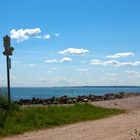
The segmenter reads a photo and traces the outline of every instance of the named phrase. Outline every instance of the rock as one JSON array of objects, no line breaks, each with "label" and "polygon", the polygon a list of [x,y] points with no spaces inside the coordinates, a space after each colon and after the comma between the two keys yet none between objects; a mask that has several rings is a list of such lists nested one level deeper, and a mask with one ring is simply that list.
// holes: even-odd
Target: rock
[{"label": "rock", "polygon": [[140,93],[130,93],[132,92],[128,93],[121,92],[117,94],[110,93],[112,94],[107,94],[100,96],[102,95],[90,95],[84,96],[86,95],[74,97],[69,97],[66,95],[65,95],[61,97],[54,97],[47,99],[31,98],[33,99],[21,99],[18,101],[16,101],[14,102],[20,105],[24,105],[37,104],[49,105],[54,104],[72,104],[78,102],[89,102],[87,101],[93,102],[97,101],[110,100],[119,99],[133,96],[137,96],[140,95]]},{"label": "rock", "polygon": [[88,99],[84,98],[86,99],[83,99],[83,102],[88,102]]}]

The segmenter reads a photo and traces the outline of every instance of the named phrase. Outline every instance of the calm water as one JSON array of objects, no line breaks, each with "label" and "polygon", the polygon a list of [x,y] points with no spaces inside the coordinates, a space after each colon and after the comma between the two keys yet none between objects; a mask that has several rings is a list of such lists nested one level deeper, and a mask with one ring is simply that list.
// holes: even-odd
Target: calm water
[{"label": "calm water", "polygon": [[[34,97],[39,98],[49,98],[53,96],[57,97],[65,95],[70,96],[86,95],[93,94],[97,95],[101,95],[109,93],[115,93],[124,91],[125,92],[140,92],[140,87],[129,87],[131,86],[123,87],[116,87],[108,86],[106,87],[102,86],[98,87],[94,86],[96,87],[49,87],[45,88],[40,87],[36,88],[31,87],[29,88],[11,88],[11,93],[12,99],[16,100],[23,99],[21,98],[26,99],[24,98],[29,99]],[[6,93],[6,89],[3,88],[2,91],[3,89]]]}]

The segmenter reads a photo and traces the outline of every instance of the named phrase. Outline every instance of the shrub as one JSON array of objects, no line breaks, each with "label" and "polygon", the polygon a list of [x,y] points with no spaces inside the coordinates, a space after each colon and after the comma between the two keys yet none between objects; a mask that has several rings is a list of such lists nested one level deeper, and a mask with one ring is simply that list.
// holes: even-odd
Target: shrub
[{"label": "shrub", "polygon": [[6,94],[0,94],[0,129],[4,127],[4,123],[6,119],[8,116],[9,114],[10,116],[10,112],[12,112],[14,110],[18,110],[19,109],[18,105],[17,105],[12,102],[9,104],[8,102],[8,98],[7,100]]},{"label": "shrub", "polygon": [[8,103],[6,95],[0,94],[0,109],[7,110],[8,108]]}]

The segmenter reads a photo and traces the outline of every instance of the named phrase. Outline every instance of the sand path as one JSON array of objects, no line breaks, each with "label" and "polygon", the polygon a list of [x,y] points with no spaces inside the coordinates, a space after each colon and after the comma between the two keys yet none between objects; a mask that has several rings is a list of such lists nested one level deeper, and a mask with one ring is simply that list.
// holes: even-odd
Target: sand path
[{"label": "sand path", "polygon": [[140,130],[140,96],[136,97],[134,97],[117,100],[107,101],[96,102],[92,104],[107,107],[109,107],[124,108],[128,110],[128,113],[123,114],[107,118],[94,121],[92,121],[77,123],[65,126],[42,130],[26,133],[22,135],[13,136],[13,137],[1,139],[4,140],[131,140],[132,136],[130,134],[131,132],[134,136],[134,131],[135,129]]}]

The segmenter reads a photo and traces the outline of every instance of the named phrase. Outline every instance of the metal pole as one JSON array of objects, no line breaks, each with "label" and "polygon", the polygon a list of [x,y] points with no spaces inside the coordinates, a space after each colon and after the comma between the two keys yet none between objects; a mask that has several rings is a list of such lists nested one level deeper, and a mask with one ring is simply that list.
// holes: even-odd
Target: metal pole
[{"label": "metal pole", "polygon": [[9,62],[9,55],[6,56],[7,62],[7,84],[8,98],[8,103],[10,106],[11,101],[10,88],[10,75]]}]

